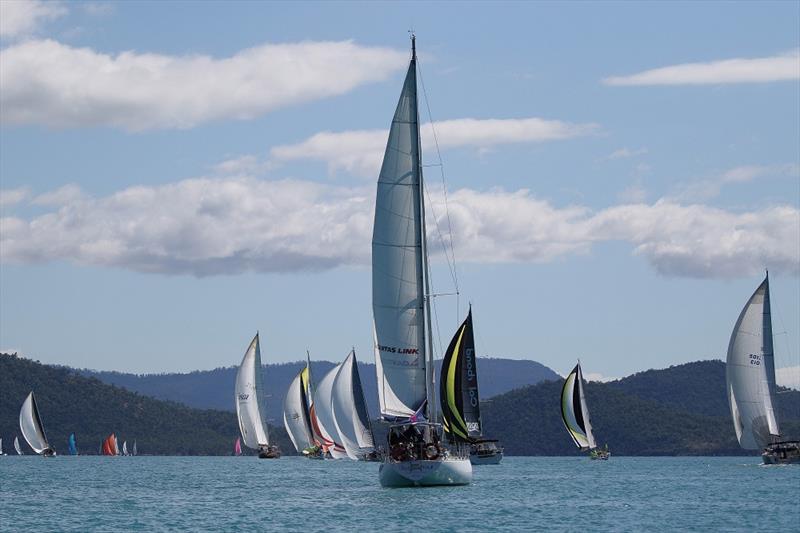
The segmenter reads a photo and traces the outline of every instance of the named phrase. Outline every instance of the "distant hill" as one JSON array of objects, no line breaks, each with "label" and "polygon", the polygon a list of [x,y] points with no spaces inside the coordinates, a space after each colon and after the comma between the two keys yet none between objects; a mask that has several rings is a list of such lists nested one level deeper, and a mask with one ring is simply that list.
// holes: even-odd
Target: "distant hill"
[{"label": "distant hill", "polygon": [[[114,372],[102,372],[87,370],[78,371],[83,375],[97,378],[101,381],[157,398],[179,402],[195,408],[234,410],[234,384],[237,367],[229,367],[188,373],[138,375]],[[482,398],[488,398],[513,389],[547,380],[559,379],[559,375],[547,367],[534,361],[493,358],[478,358],[479,385]],[[270,423],[282,424],[282,404],[290,383],[304,366],[305,362],[265,365],[264,372],[265,387],[268,393],[266,415]],[[359,362],[359,370],[370,415],[375,418],[379,417],[376,373],[374,364]],[[336,365],[331,361],[312,361],[312,372],[316,383]]]},{"label": "distant hill", "polygon": [[[127,439],[130,447],[136,439],[139,453],[146,454],[193,455],[230,455],[239,430],[235,415],[227,411],[194,409],[174,402],[159,400],[79,375],[67,368],[50,366],[8,354],[0,354],[0,435],[3,439],[5,452],[9,451],[14,436],[18,436],[26,453],[33,453],[24,442],[19,429],[19,410],[29,391],[34,391],[48,438],[58,453],[66,453],[68,435],[75,432],[80,454],[96,454],[102,440],[113,431],[121,443]],[[271,428],[271,434],[285,453],[295,452],[281,424],[280,428]]]},{"label": "distant hill", "polygon": [[[615,453],[625,455],[736,455],[753,454],[739,448],[728,409],[725,390],[725,364],[720,361],[701,361],[658,370],[649,370],[609,383],[589,382],[586,387],[586,394],[595,435],[599,444],[607,443]],[[512,391],[493,398],[481,406],[486,436],[500,439],[510,455],[572,455],[580,453],[574,446],[563,425],[560,415],[560,392],[564,380],[560,379]],[[777,408],[782,431],[789,438],[800,438],[800,391],[782,389],[777,396]]]}]

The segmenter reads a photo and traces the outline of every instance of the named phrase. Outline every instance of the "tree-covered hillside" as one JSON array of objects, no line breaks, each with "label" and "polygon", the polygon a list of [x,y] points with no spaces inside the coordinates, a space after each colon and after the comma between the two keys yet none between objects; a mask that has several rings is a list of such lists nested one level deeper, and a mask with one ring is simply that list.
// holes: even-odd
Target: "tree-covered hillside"
[{"label": "tree-covered hillside", "polygon": [[[173,402],[159,400],[79,375],[69,369],[49,366],[8,354],[0,354],[0,433],[7,453],[15,435],[19,436],[26,453],[32,453],[19,432],[19,414],[21,405],[29,392],[34,391],[48,439],[59,453],[66,453],[68,435],[75,432],[80,453],[87,454],[97,453],[102,440],[113,431],[121,442],[127,440],[130,446],[136,440],[140,454],[201,455],[227,455],[232,453],[233,443],[239,433],[235,414],[216,410],[199,410]],[[271,428],[271,433],[285,453],[294,452],[284,428]]]}]

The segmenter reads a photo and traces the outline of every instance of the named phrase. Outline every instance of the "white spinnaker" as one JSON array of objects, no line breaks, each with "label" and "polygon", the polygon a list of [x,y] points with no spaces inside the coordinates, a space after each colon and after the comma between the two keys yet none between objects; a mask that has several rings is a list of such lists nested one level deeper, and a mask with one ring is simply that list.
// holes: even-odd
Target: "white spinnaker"
[{"label": "white spinnaker", "polygon": [[332,396],[332,410],[337,431],[348,456],[352,459],[357,460],[374,451],[374,442],[370,428],[363,399],[363,392],[357,374],[357,364],[355,360],[355,355],[352,351],[341,365],[334,380]]},{"label": "white spinnaker", "polygon": [[19,442],[18,437],[15,437],[14,442],[14,448],[16,452],[18,455],[22,455],[23,453],[20,446]]},{"label": "white spinnaker", "polygon": [[373,313],[376,339],[375,348],[376,365],[381,413],[386,418],[408,418],[421,408],[426,399],[426,374],[422,274],[423,265],[421,233],[419,143],[415,60],[410,65],[392,123],[378,182],[372,244],[372,279]]},{"label": "white spinnaker", "polygon": [[304,393],[302,379],[303,373],[307,373],[307,369],[303,369],[294,379],[291,383],[284,401],[284,424],[288,434],[297,452],[301,452],[305,449],[314,445],[314,440],[307,422],[307,415],[303,402],[303,397]]},{"label": "white spinnaker", "polygon": [[341,363],[329,371],[319,383],[315,391],[314,405],[317,418],[317,423],[323,438],[335,444],[328,449],[334,459],[348,457],[342,446],[342,441],[337,431],[332,409],[332,401],[333,383],[341,365]]},{"label": "white spinnaker", "polygon": [[19,420],[22,435],[33,450],[40,454],[50,447],[43,429],[33,393],[31,391],[26,398],[21,408]]},{"label": "white spinnaker", "polygon": [[238,419],[243,443],[254,450],[269,444],[267,426],[263,418],[264,409],[261,397],[263,393],[262,380],[262,369],[258,334],[256,334],[245,354],[236,376],[235,397]]},{"label": "white spinnaker", "polygon": [[768,278],[766,278],[750,298],[740,314],[732,333],[727,353],[726,374],[730,406],[738,439],[741,447],[745,449],[763,449],[771,440],[771,436],[778,437],[780,433],[773,407],[775,383],[773,350]]}]

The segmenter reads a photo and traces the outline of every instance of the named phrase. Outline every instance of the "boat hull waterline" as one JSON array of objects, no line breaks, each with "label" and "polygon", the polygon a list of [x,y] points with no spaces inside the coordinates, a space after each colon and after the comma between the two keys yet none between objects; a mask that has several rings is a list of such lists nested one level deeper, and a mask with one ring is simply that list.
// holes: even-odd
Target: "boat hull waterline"
[{"label": "boat hull waterline", "polygon": [[382,463],[379,470],[379,478],[382,486],[389,488],[428,486],[446,486],[467,485],[471,483],[473,474],[470,460],[466,458],[453,458],[442,460],[417,460],[398,462],[391,461]]}]

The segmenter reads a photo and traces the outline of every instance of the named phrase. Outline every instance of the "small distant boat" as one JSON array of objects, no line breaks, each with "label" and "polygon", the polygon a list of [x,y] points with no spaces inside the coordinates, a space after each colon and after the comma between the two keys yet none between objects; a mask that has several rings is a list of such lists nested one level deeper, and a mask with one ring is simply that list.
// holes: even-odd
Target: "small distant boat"
[{"label": "small distant boat", "polygon": [[234,444],[234,456],[240,456],[242,455],[241,442],[241,438],[239,437],[238,436]]},{"label": "small distant boat", "polygon": [[14,448],[18,456],[19,455],[23,455],[19,442],[18,437],[15,436],[14,441]]},{"label": "small distant boat", "polygon": [[69,437],[68,445],[68,449],[69,455],[73,455],[74,456],[78,455],[75,436],[72,432]]},{"label": "small distant boat", "polygon": [[2,438],[0,438],[0,456],[3,456],[8,455],[3,452],[2,442]]},{"label": "small distant boat", "polygon": [[477,371],[477,362],[474,339],[471,305],[468,315],[457,331],[446,351],[441,366],[440,389],[440,398],[444,431],[453,446],[469,446],[470,461],[472,465],[482,465],[499,464],[503,457],[503,449],[495,439],[483,439]]},{"label": "small distant boat", "polygon": [[120,455],[117,446],[117,440],[116,436],[112,432],[103,442],[101,449],[102,455],[109,456],[115,456]]},{"label": "small distant boat", "polygon": [[582,450],[588,450],[590,459],[597,460],[608,460],[611,454],[606,445],[603,449],[597,447],[593,433],[583,387],[583,376],[579,362],[566,378],[562,389],[561,400],[561,408],[562,420],[575,445]]},{"label": "small distant boat", "polygon": [[403,487],[470,484],[472,477],[472,467],[467,452],[445,449],[440,442],[437,406],[435,401],[429,271],[425,217],[425,199],[420,145],[415,37],[412,33],[411,59],[392,121],[377,186],[372,242],[372,298],[375,344],[375,358],[381,418],[391,423],[388,434],[388,451],[379,469],[380,484],[386,487]]},{"label": "small distant boat", "polygon": [[137,456],[138,455],[137,442],[135,439],[132,450],[132,454],[133,456]]},{"label": "small distant boat", "polygon": [[314,394],[314,406],[317,426],[323,440],[323,449],[329,454],[332,459],[343,459],[348,457],[347,453],[342,443],[336,427],[332,407],[333,383],[339,370],[343,365],[339,364],[329,371],[320,382]]},{"label": "small distant boat", "polygon": [[268,427],[263,417],[265,412],[263,394],[262,367],[258,332],[251,342],[244,356],[236,376],[235,397],[238,418],[241,435],[245,445],[259,451],[258,458],[279,458],[281,454],[277,446],[269,442]]},{"label": "small distant boat", "polygon": [[31,391],[21,407],[19,421],[22,434],[29,445],[36,453],[46,457],[51,457],[56,455],[55,449],[49,444],[45,434],[42,422],[36,402],[33,391]]},{"label": "small distant boat", "polygon": [[123,443],[122,450],[122,454],[123,456],[127,456],[129,455],[127,447],[127,441],[124,441]]},{"label": "small distant boat", "polygon": [[380,457],[375,445],[375,440],[359,374],[355,353],[353,349],[340,367],[333,381],[331,403],[334,424],[347,456],[354,460],[361,461],[378,461]]},{"label": "small distant boat", "polygon": [[782,439],[774,407],[776,390],[769,284],[768,273],[742,310],[734,327],[729,343],[726,365],[726,378],[729,404],[738,442],[743,449],[762,450],[763,464],[783,464],[800,463],[800,441],[786,441]]}]

